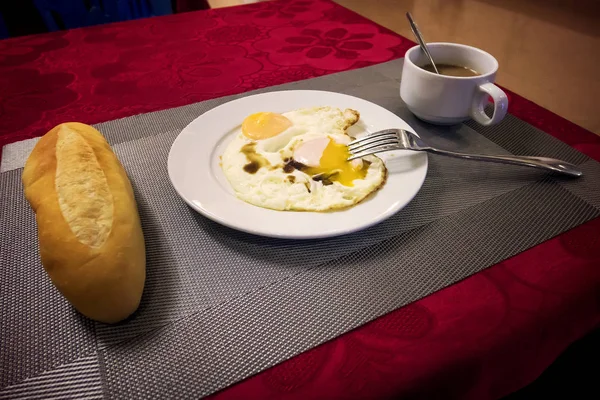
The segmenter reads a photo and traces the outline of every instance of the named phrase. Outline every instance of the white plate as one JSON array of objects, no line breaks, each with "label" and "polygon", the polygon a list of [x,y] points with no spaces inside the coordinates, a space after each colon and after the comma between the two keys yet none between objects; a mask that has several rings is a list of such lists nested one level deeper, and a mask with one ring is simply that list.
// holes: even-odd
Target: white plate
[{"label": "white plate", "polygon": [[420,189],[427,173],[427,154],[408,151],[398,151],[380,155],[389,170],[388,179],[382,189],[368,199],[349,209],[327,213],[282,211],[269,210],[246,203],[236,197],[220,167],[219,160],[229,142],[238,131],[245,117],[259,111],[285,112],[304,107],[331,106],[342,109],[351,108],[360,111],[360,121],[349,131],[353,136],[388,128],[400,128],[415,132],[406,122],[384,108],[362,99],[338,93],[319,91],[302,90],[274,92],[249,96],[226,103],[207,112],[194,120],[181,132],[172,145],[168,159],[168,170],[170,179],[176,191],[189,206],[210,219],[231,228],[263,236],[283,238],[306,239],[336,236],[364,229],[388,218],[408,204]]}]

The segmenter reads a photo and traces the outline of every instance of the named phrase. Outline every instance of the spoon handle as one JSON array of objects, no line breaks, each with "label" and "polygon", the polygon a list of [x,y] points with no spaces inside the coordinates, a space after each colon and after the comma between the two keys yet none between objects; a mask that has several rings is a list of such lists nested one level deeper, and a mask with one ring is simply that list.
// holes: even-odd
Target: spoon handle
[{"label": "spoon handle", "polygon": [[411,12],[407,12],[406,15],[409,21],[410,27],[420,46],[423,51],[428,58],[432,66],[437,74],[440,74],[431,56],[423,38],[419,30],[410,13]]}]

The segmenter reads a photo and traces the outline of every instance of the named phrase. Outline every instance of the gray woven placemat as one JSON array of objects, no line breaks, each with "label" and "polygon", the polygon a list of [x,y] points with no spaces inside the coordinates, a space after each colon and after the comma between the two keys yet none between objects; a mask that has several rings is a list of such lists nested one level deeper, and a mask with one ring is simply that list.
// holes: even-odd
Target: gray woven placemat
[{"label": "gray woven placemat", "polygon": [[579,165],[586,175],[578,180],[563,180],[532,170],[430,156],[429,174],[420,193],[405,209],[384,223],[353,235],[325,240],[297,242],[256,237],[219,226],[189,209],[173,190],[167,177],[166,160],[171,143],[183,127],[206,110],[243,94],[99,124],[129,174],[135,188],[147,244],[147,280],[142,303],[134,318],[114,326],[94,323],[78,315],[54,289],[39,262],[34,216],[24,200],[21,185],[21,169],[35,139],[4,147],[0,178],[0,294],[0,398],[40,397],[141,398],[196,398],[216,391],[466,277],[556,235],[600,215],[600,164],[544,133],[509,115],[499,126],[483,128],[473,123],[447,128],[432,127],[413,118],[398,97],[401,60],[385,64],[261,90],[320,89],[351,94],[378,103],[407,120],[430,144],[463,151],[543,155],[560,158]]}]

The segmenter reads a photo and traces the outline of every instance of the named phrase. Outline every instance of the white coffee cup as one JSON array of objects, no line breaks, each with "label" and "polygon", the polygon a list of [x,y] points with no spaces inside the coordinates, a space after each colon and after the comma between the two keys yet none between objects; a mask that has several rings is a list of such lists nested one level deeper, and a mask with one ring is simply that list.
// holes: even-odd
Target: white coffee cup
[{"label": "white coffee cup", "polygon": [[[506,94],[493,83],[498,69],[498,62],[493,56],[482,50],[470,46],[451,43],[429,43],[428,48],[435,63],[467,67],[479,73],[479,75],[470,77],[459,77],[440,75],[427,71],[420,67],[430,64],[427,58],[418,45],[408,50],[405,56],[400,87],[400,94],[402,99],[408,107],[418,118],[431,123],[446,125],[458,123],[471,118],[483,125],[491,125],[500,122],[504,117],[507,111],[508,101]],[[492,96],[494,103],[494,110],[491,118],[485,114],[484,108],[488,101],[488,96]]]}]

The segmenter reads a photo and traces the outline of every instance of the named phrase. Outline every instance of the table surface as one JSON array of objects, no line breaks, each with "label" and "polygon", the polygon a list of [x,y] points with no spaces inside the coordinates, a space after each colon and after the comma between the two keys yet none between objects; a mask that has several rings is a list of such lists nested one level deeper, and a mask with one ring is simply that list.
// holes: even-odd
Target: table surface
[{"label": "table surface", "polygon": [[[69,121],[96,123],[274,85],[371,65],[401,57],[414,43],[328,0],[283,0],[229,8],[195,12],[0,41],[0,145],[42,135],[58,123]],[[213,395],[216,399],[259,398],[374,398],[402,396],[421,398],[498,398],[524,386],[536,378],[567,346],[600,324],[600,307],[596,296],[600,290],[600,217],[541,244],[469,278],[400,309]],[[600,138],[589,132],[509,91],[509,112],[600,162]]]}]

